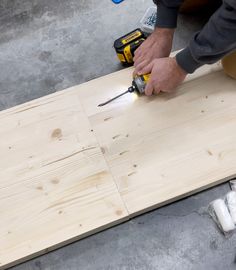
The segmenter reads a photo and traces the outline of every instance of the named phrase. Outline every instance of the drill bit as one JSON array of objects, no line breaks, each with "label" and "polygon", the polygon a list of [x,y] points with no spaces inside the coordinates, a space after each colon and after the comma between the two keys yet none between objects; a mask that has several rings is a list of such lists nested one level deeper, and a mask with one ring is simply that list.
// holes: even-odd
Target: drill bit
[{"label": "drill bit", "polygon": [[135,91],[134,87],[132,86],[130,87],[129,87],[127,91],[124,92],[109,100],[105,102],[98,105],[98,107],[101,107],[109,103],[122,96],[128,93],[131,93]]}]

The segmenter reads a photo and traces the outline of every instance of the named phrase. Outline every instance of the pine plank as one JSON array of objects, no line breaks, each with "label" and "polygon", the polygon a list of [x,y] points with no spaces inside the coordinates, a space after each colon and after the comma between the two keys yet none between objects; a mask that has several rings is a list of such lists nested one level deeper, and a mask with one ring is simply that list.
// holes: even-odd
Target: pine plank
[{"label": "pine plank", "polygon": [[54,94],[47,97],[24,104],[0,113],[0,245],[0,269],[5,268],[71,242],[127,219],[128,215],[108,168],[99,145],[94,135],[89,122],[74,90]]},{"label": "pine plank", "polygon": [[236,144],[234,137],[236,122],[236,81],[225,76],[219,64],[208,67],[201,68],[184,83],[174,95],[163,94],[157,97],[138,97],[134,94],[125,96],[103,108],[97,108],[98,104],[126,89],[130,84],[133,68],[126,69],[60,92],[15,107],[0,113],[0,268],[2,269],[61,246],[128,219],[136,215],[224,181],[236,173],[235,160]]},{"label": "pine plank", "polygon": [[125,89],[129,86],[132,68],[126,73],[120,72],[96,82],[97,87],[86,86],[79,92],[81,101],[95,132],[116,183],[130,215],[134,216],[185,196],[225,181],[236,173],[235,161],[236,151],[235,133],[236,129],[236,81],[226,76],[220,68],[219,63],[211,67],[207,66],[200,70],[194,75],[189,77],[183,85],[173,95],[163,94],[153,98],[147,97],[138,98],[133,95],[128,95],[102,108],[97,108],[96,104],[109,98]]}]

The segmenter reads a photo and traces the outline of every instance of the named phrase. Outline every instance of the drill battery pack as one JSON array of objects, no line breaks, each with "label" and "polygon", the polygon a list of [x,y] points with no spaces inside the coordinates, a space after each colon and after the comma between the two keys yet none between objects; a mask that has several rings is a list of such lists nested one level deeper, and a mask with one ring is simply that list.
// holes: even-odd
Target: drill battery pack
[{"label": "drill battery pack", "polygon": [[144,33],[143,33],[141,29],[137,29],[117,39],[114,43],[114,47],[116,51],[118,58],[123,65],[128,66],[133,64],[134,51],[139,47],[146,38]]}]

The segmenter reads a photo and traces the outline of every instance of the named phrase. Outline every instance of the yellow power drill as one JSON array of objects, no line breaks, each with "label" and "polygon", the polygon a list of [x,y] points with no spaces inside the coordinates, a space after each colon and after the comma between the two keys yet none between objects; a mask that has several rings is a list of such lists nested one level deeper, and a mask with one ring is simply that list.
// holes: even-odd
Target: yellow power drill
[{"label": "yellow power drill", "polygon": [[98,105],[98,107],[101,107],[124,95],[128,93],[131,93],[136,92],[141,95],[142,94],[144,94],[146,85],[149,79],[150,75],[151,74],[144,74],[146,75],[135,76],[135,77],[132,82],[132,86],[129,87],[128,90],[113,98],[105,102]]}]

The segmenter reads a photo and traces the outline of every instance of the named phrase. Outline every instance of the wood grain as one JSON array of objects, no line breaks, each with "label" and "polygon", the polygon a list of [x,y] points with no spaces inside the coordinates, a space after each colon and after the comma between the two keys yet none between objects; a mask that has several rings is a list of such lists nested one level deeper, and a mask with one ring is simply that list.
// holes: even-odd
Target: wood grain
[{"label": "wood grain", "polygon": [[11,109],[0,114],[0,245],[0,261],[2,269],[9,266],[65,244],[107,227],[127,219],[127,212],[115,185],[88,120],[82,109],[77,96],[73,91],[66,91]]},{"label": "wood grain", "polygon": [[102,108],[97,108],[98,104],[122,92],[130,86],[133,68],[124,70],[10,109],[0,113],[0,268],[2,269],[61,246],[128,219],[133,216],[226,180],[236,173],[235,161],[236,151],[235,133],[236,129],[236,81],[226,76],[221,69],[220,64],[205,66],[189,77],[176,93],[170,95],[162,94],[157,97],[138,97],[134,94],[127,95]]},{"label": "wood grain", "polygon": [[[79,91],[80,98],[98,139],[122,197],[131,216],[135,215],[211,186],[225,180],[236,173],[235,161],[236,149],[235,133],[236,121],[236,82],[225,75],[217,63],[212,67],[206,67],[191,77],[179,88],[177,93],[171,95],[165,94],[150,98],[146,97],[138,98],[132,95],[124,97],[101,109],[94,106],[101,101],[118,93],[128,85],[131,74],[117,73],[116,78],[104,77],[102,83],[102,97],[100,101],[100,87],[85,87],[86,91]],[[120,81],[113,86],[111,81]]]}]

